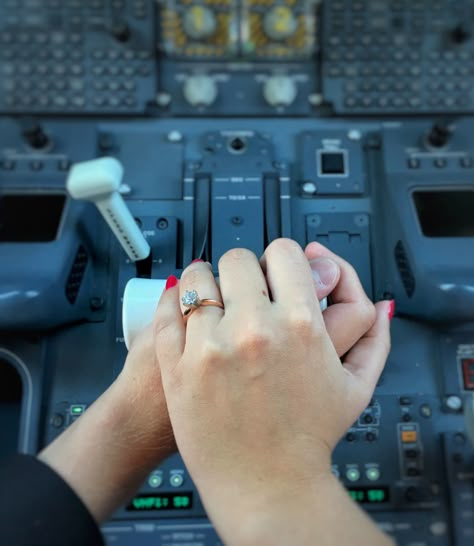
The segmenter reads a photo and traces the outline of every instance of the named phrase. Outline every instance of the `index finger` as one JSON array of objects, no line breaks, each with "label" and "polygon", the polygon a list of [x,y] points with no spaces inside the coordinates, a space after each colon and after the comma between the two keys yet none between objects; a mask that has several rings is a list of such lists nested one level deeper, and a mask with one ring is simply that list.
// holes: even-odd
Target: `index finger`
[{"label": "index finger", "polygon": [[261,259],[261,266],[266,275],[267,282],[271,292],[273,301],[287,307],[299,307],[308,308],[320,316],[319,303],[316,297],[311,269],[302,249],[295,241],[288,239],[279,239],[272,242],[267,248]]}]

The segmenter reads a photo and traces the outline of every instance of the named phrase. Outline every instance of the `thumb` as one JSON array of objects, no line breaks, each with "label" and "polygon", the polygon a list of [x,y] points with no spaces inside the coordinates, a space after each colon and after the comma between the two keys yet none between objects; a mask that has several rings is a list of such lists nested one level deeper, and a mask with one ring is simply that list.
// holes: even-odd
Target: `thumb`
[{"label": "thumb", "polygon": [[178,278],[171,276],[167,279],[166,288],[161,297],[155,313],[153,322],[155,345],[155,353],[162,372],[163,382],[166,383],[173,373],[184,351],[185,341],[185,327],[179,303],[179,297]]},{"label": "thumb", "polygon": [[315,289],[318,301],[320,301],[329,295],[334,289],[339,281],[340,275],[340,268],[334,261],[328,258],[317,258],[309,262],[312,272]]}]

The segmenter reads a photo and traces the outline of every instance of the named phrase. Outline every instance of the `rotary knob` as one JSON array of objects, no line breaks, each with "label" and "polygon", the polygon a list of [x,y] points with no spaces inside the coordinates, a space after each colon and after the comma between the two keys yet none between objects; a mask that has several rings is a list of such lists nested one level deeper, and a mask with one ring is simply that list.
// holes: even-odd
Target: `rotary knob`
[{"label": "rotary knob", "polygon": [[33,149],[38,150],[45,150],[51,148],[52,142],[50,138],[45,132],[41,125],[37,122],[33,120],[26,120],[22,126],[22,135],[25,140],[29,146]]},{"label": "rotary knob", "polygon": [[183,27],[186,34],[192,39],[201,40],[209,37],[214,34],[217,28],[217,22],[216,17],[212,10],[203,6],[193,6],[185,12],[183,20]]},{"label": "rotary knob", "polygon": [[195,107],[212,105],[216,100],[218,93],[217,85],[214,79],[206,75],[195,75],[187,78],[184,85],[183,91],[186,101],[191,105]]},{"label": "rotary knob", "polygon": [[268,37],[274,40],[283,40],[292,36],[296,32],[298,25],[297,20],[291,9],[285,6],[278,6],[273,8],[264,16],[263,25],[264,31]]},{"label": "rotary knob", "polygon": [[454,131],[454,128],[452,124],[441,122],[439,122],[434,124],[430,131],[427,135],[426,138],[427,147],[430,149],[437,149],[446,147]]},{"label": "rotary knob", "polygon": [[296,98],[297,94],[297,88],[295,82],[290,77],[282,75],[276,75],[268,78],[265,83],[263,89],[263,94],[266,101],[269,105],[274,107],[283,106],[290,106]]}]

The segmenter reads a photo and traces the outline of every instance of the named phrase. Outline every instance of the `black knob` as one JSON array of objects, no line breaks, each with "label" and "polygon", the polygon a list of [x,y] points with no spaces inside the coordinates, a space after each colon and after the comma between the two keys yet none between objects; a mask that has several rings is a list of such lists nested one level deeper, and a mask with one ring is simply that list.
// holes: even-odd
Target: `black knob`
[{"label": "black knob", "polygon": [[351,442],[351,443],[356,441],[357,437],[356,436],[353,432],[348,432],[345,437],[347,442]]},{"label": "black knob", "polygon": [[453,132],[453,127],[449,125],[442,123],[435,123],[427,136],[427,142],[430,147],[439,148],[446,146]]},{"label": "black knob", "polygon": [[32,121],[24,124],[22,132],[23,137],[27,142],[30,147],[39,150],[43,150],[49,147],[51,143],[51,141],[47,134],[44,131],[39,123]]},{"label": "black knob", "polygon": [[453,29],[452,30],[450,34],[451,41],[456,44],[461,44],[465,42],[470,38],[470,34],[463,24],[459,24]]},{"label": "black knob", "polygon": [[131,33],[130,28],[128,24],[124,22],[117,22],[112,25],[111,30],[112,35],[117,41],[122,42],[126,42],[130,39]]}]

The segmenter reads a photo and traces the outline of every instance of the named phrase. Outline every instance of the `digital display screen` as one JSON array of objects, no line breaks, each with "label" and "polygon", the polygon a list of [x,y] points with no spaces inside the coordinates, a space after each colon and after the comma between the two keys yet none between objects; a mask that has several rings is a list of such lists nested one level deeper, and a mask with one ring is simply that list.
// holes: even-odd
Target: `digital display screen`
[{"label": "digital display screen", "polygon": [[56,239],[66,199],[65,195],[47,195],[26,194],[22,195],[0,195],[0,242],[16,243],[29,242],[49,242]]},{"label": "digital display screen", "polygon": [[182,492],[178,493],[146,494],[142,494],[135,496],[126,508],[127,511],[142,512],[154,512],[168,510],[190,510],[193,506],[193,492]]},{"label": "digital display screen", "polygon": [[352,487],[347,489],[351,498],[358,503],[365,504],[382,504],[390,502],[390,496],[388,487]]},{"label": "digital display screen", "polygon": [[413,193],[413,197],[423,235],[427,237],[474,237],[474,191],[464,190],[450,190],[448,191],[418,191]]},{"label": "digital display screen", "polygon": [[345,174],[345,159],[343,153],[335,152],[323,152],[320,154],[321,166],[321,173],[324,175],[341,175]]}]

